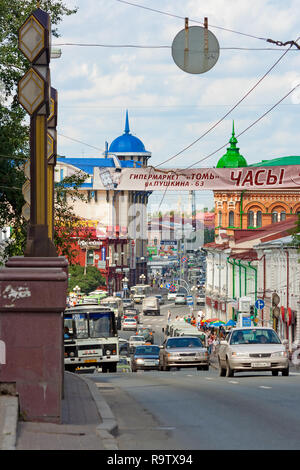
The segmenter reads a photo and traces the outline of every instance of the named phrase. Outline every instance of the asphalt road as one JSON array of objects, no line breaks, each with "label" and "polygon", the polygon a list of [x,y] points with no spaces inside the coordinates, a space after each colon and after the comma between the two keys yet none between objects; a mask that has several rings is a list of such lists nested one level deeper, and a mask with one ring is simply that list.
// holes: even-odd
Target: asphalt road
[{"label": "asphalt road", "polygon": [[[119,425],[118,445],[121,450],[202,450],[221,450],[225,449],[236,450],[300,450],[300,415],[299,398],[300,372],[291,372],[289,377],[273,377],[270,372],[250,373],[236,373],[234,378],[219,377],[217,370],[211,367],[208,372],[191,369],[171,370],[170,372],[154,371],[143,371],[112,374],[95,373],[91,377],[98,385],[115,415]],[[165,304],[162,309],[162,316],[142,318],[143,326],[151,325],[155,331],[155,343],[160,345],[163,335],[160,330],[166,323],[167,310],[171,308],[173,314],[187,312],[188,308],[174,307]],[[131,332],[121,333],[125,338]]]},{"label": "asphalt road", "polygon": [[169,372],[149,371],[140,371],[136,373],[96,374],[92,376],[107,400],[119,423],[119,431],[118,442],[121,449],[166,449],[190,450],[201,449],[230,449],[257,450],[300,449],[300,418],[299,395],[300,373],[293,373],[288,377],[272,377],[269,372],[256,374],[240,374],[231,379],[218,376],[218,371],[211,368],[208,372],[191,369],[173,370]]}]

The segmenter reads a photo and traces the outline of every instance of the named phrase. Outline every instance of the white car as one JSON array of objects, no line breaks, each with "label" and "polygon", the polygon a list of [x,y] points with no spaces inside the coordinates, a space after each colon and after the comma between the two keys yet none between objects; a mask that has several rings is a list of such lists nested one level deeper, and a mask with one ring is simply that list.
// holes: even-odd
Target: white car
[{"label": "white car", "polygon": [[135,347],[137,346],[144,345],[146,344],[145,337],[143,336],[136,335],[134,336],[130,336],[128,341],[130,349]]},{"label": "white car", "polygon": [[167,295],[167,300],[175,300],[176,294],[176,292],[169,292]]},{"label": "white car", "polygon": [[137,329],[137,321],[133,318],[126,318],[123,320],[122,329],[125,330],[131,330],[136,331]]},{"label": "white car", "polygon": [[288,353],[285,346],[286,340],[281,341],[277,334],[272,328],[262,327],[242,327],[232,329],[224,341],[221,341],[217,350],[217,354],[219,365],[219,370],[220,376],[232,377],[235,372],[258,371],[271,371],[273,375],[278,375],[279,370],[285,376],[289,376],[289,364]]},{"label": "white car", "polygon": [[175,305],[185,305],[187,302],[186,295],[182,293],[177,293],[175,297]]}]

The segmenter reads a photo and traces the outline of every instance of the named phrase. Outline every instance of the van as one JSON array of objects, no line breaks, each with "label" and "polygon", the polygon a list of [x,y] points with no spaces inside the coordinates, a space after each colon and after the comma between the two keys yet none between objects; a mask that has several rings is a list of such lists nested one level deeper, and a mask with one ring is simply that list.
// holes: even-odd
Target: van
[{"label": "van", "polygon": [[160,315],[160,307],[158,298],[154,297],[148,297],[144,298],[142,306],[142,311],[144,315],[150,315],[148,314],[156,315]]}]

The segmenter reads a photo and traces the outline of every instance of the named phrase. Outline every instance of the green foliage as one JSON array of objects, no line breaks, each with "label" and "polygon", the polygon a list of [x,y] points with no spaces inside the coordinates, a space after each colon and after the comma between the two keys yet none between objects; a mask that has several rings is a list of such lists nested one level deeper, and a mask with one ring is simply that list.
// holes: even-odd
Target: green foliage
[{"label": "green foliage", "polygon": [[[82,219],[75,215],[73,203],[77,200],[82,200],[83,202],[87,202],[87,198],[79,189],[89,175],[77,170],[73,175],[66,177],[60,182],[55,184],[55,205],[54,222],[55,226],[54,235],[54,242],[59,254],[62,256],[66,256],[70,264],[74,264],[78,255],[78,250],[74,244],[75,239],[79,237],[83,227]],[[85,238],[89,238],[89,233],[87,233]]]},{"label": "green foliage", "polygon": [[[29,68],[29,63],[23,54],[18,48],[18,29],[38,6],[36,0],[0,0],[0,227],[8,226],[12,228],[13,235],[5,250],[4,257],[23,254],[26,242],[27,222],[22,216],[22,208],[25,202],[22,193],[22,186],[25,180],[23,169],[23,164],[29,157],[29,135],[28,116],[23,108],[19,105],[17,95],[17,83]],[[75,13],[78,9],[68,9],[61,0],[40,0],[40,8],[50,14],[53,36],[58,37],[59,35],[56,25],[62,21],[63,17]]]},{"label": "green foliage", "polygon": [[87,294],[93,291],[99,286],[105,286],[105,278],[101,274],[97,268],[93,266],[88,266],[86,269],[86,274],[84,274],[84,267],[77,265],[70,265],[69,268],[69,286],[68,288],[70,292],[73,291],[74,287],[78,285],[81,289],[81,293]]}]

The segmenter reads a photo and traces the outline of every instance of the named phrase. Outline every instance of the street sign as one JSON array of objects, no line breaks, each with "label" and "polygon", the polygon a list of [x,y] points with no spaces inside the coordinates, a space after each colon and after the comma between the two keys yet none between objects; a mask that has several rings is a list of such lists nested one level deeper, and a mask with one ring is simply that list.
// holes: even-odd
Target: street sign
[{"label": "street sign", "polygon": [[170,283],[168,283],[168,285],[167,283],[165,287],[168,289],[170,288]]},{"label": "street sign", "polygon": [[176,292],[176,286],[173,284],[171,284],[169,288],[169,291],[172,292]]},{"label": "street sign", "polygon": [[263,299],[257,299],[255,303],[256,310],[257,309],[261,310],[265,307],[265,303]]},{"label": "street sign", "polygon": [[187,305],[193,305],[194,304],[193,297],[194,296],[187,296]]},{"label": "street sign", "polygon": [[182,263],[183,262],[186,262],[187,260],[187,258],[185,256],[181,258]]},{"label": "street sign", "polygon": [[252,318],[243,316],[242,319],[242,326],[245,327],[251,327],[251,319]]}]

